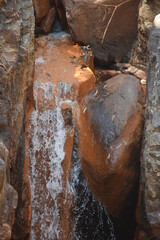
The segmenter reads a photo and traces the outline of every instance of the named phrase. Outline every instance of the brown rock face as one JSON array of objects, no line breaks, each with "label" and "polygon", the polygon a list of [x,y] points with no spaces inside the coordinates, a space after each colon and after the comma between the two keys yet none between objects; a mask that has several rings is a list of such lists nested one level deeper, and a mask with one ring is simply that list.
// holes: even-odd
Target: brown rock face
[{"label": "brown rock face", "polygon": [[71,33],[74,40],[85,45],[89,44],[92,47],[94,55],[98,61],[100,63],[105,65],[115,61],[120,61],[127,56],[131,49],[132,44],[135,39],[137,32],[137,11],[139,0],[104,0],[100,1],[94,0],[75,1],[71,0],[64,0],[65,9],[68,22]]},{"label": "brown rock face", "polygon": [[47,15],[51,7],[50,0],[33,0],[33,4],[35,12],[35,16],[36,20],[37,23],[41,22],[43,18]]},{"label": "brown rock face", "polygon": [[160,10],[160,4],[159,0],[151,1],[142,0],[140,4],[138,20],[138,37],[137,42],[136,42],[131,55],[131,62],[132,64],[137,66],[138,67],[145,68],[147,60],[147,45],[151,28],[152,28],[152,25],[155,15],[159,14]]},{"label": "brown rock face", "polygon": [[17,154],[19,146],[21,143],[21,133],[23,126],[26,99],[28,89],[32,86],[32,82],[34,59],[34,18],[32,1],[0,1],[0,12],[0,88],[0,161],[0,216],[0,239],[10,239],[12,226],[14,222],[14,214],[17,203],[17,193],[10,185],[10,181],[17,190],[16,186],[17,178],[19,179],[17,173],[23,163],[20,163]]},{"label": "brown rock face", "polygon": [[[23,177],[26,188],[25,197],[29,202],[28,208],[23,208],[23,218],[28,226],[25,231],[30,239],[68,239],[72,228],[70,219],[71,213],[71,192],[67,190],[71,168],[71,159],[73,147],[74,135],[73,112],[77,105],[77,102],[91,90],[93,89],[95,79],[93,73],[87,66],[84,69],[81,64],[84,58],[82,49],[73,43],[68,35],[59,39],[51,35],[47,37],[38,38],[36,43],[35,62],[35,69],[33,93],[34,97],[34,102],[30,102],[27,108],[26,128],[25,137],[25,160],[23,173]],[[31,230],[30,225],[28,220],[31,220]]]},{"label": "brown rock face", "polygon": [[36,27],[37,25],[39,30],[37,32],[49,33],[51,30],[52,25],[55,19],[56,14],[56,10],[53,4],[50,0],[33,0],[33,2],[35,13],[35,15]]},{"label": "brown rock face", "polygon": [[55,19],[56,11],[54,7],[52,7],[49,11],[45,19],[42,21],[41,28],[44,33],[49,33],[51,29],[53,23]]},{"label": "brown rock face", "polygon": [[[123,75],[119,75],[101,84],[87,96],[82,104],[79,118],[77,122],[79,122],[79,144],[82,167],[85,176],[88,180],[90,188],[95,195],[106,207],[111,214],[117,218],[122,218],[125,214],[130,212],[132,204],[135,200],[136,196],[133,197],[133,190],[137,184],[139,172],[139,162],[143,124],[143,118],[142,105],[144,102],[144,97],[143,92],[138,80],[135,77]],[[135,197],[134,201],[131,200]]]},{"label": "brown rock face", "polygon": [[147,78],[147,101],[146,103],[147,107],[147,111],[145,125],[144,143],[142,159],[141,170],[141,185],[139,203],[139,208],[137,211],[137,219],[139,226],[139,230],[137,238],[135,238],[139,240],[139,232],[143,232],[148,236],[141,239],[160,239],[160,173],[159,175],[160,169],[159,164],[160,154],[159,150],[160,142],[160,132],[159,134],[160,120],[159,116],[160,114],[160,98],[159,83],[160,55],[159,51],[160,41],[160,29],[153,28],[150,37],[148,47],[149,55],[148,59]]}]

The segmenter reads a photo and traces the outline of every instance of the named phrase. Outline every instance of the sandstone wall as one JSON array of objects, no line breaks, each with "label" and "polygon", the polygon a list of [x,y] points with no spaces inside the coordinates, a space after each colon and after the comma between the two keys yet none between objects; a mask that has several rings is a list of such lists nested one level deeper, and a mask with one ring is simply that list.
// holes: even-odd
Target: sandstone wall
[{"label": "sandstone wall", "polygon": [[10,239],[10,230],[7,234],[2,232],[5,228],[9,229],[13,223],[14,210],[17,204],[17,194],[14,189],[10,185],[10,177],[13,184],[16,185],[14,179],[12,177],[17,172],[17,164],[21,164],[16,161],[17,154],[17,150],[20,143],[20,137],[23,125],[25,110],[25,104],[27,97],[27,91],[31,88],[34,65],[34,17],[32,1],[11,1],[13,0],[5,1],[1,0],[0,3],[0,73],[0,113],[1,111],[0,120],[0,154],[1,162],[0,167],[2,182],[1,180],[0,211],[1,216],[0,222],[1,226],[0,231],[0,239]]}]

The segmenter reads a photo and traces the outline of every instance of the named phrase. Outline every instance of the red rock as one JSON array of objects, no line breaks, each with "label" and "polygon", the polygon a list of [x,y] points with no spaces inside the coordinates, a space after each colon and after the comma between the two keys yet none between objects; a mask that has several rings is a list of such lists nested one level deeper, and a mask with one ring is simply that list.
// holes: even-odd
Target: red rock
[{"label": "red rock", "polygon": [[47,15],[44,20],[43,20],[41,24],[41,28],[44,33],[49,33],[51,30],[52,25],[55,19],[56,13],[56,11],[54,7],[52,7],[49,11]]},{"label": "red rock", "polygon": [[[71,211],[71,193],[66,191],[71,168],[71,159],[73,147],[74,137],[73,112],[77,105],[76,102],[81,100],[89,91],[93,89],[95,80],[93,73],[88,67],[82,68],[83,58],[82,49],[76,44],[74,44],[68,36],[57,39],[53,35],[38,38],[36,43],[48,42],[42,46],[38,44],[35,54],[35,63],[34,88],[33,94],[34,98],[34,102],[30,102],[27,107],[26,130],[25,134],[26,140],[25,158],[23,176],[25,183],[29,204],[24,213],[23,219],[28,220],[28,233],[30,223],[31,225],[31,239],[64,239],[69,235],[72,226],[70,221]],[[32,213],[32,219],[31,223],[29,221]]]},{"label": "red rock", "polygon": [[[79,144],[82,167],[85,176],[88,180],[90,188],[94,194],[106,207],[109,212],[114,216],[118,218],[122,218],[125,212],[132,212],[129,216],[131,221],[131,214],[133,218],[132,206],[127,208],[127,204],[132,202],[131,194],[138,182],[139,170],[139,164],[143,126],[143,115],[142,106],[144,102],[144,94],[138,79],[132,76],[119,75],[101,84],[85,98],[81,105],[80,114],[76,121],[79,131]],[[135,200],[134,205],[135,207],[136,202]]]},{"label": "red rock", "polygon": [[51,7],[50,0],[33,0],[33,2],[35,13],[36,22],[39,23],[40,23],[43,18],[47,15]]}]

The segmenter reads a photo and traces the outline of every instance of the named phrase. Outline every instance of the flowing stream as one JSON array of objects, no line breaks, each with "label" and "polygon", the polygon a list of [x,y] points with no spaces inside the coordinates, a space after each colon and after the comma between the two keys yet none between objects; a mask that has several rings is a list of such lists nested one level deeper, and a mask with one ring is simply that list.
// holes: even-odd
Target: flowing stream
[{"label": "flowing stream", "polygon": [[93,240],[91,239],[100,240],[115,240],[113,224],[108,213],[101,203],[95,199],[88,186],[88,184],[82,172],[78,151],[78,131],[75,135],[74,148],[72,158],[73,167],[71,173],[71,190],[73,194],[72,205],[73,203],[72,213],[72,217],[73,227],[71,232],[70,239],[83,240]]},{"label": "flowing stream", "polygon": [[[67,136],[67,130],[62,111],[62,104],[66,103],[66,104],[70,103],[71,109],[74,108],[75,102],[72,102],[71,93],[71,85],[68,83],[60,82],[56,84],[52,82],[43,82],[38,80],[34,82],[34,100],[35,104],[34,109],[31,115],[30,128],[30,144],[28,154],[30,161],[30,174],[29,178],[31,190],[31,203],[32,209],[31,232],[31,239],[36,240],[115,240],[113,224],[106,210],[95,198],[92,194],[84,177],[82,171],[78,151],[78,132],[75,130],[74,144],[70,166],[70,171],[66,173],[63,167],[64,161],[66,154],[64,150]],[[68,230],[69,234],[65,236],[61,233],[65,230],[66,225],[62,225],[63,210],[65,210],[66,206],[70,208],[66,221],[70,229]],[[36,64],[43,64],[43,58],[36,59]],[[73,129],[74,127],[74,122],[72,117]],[[68,205],[66,201],[71,201]]]}]

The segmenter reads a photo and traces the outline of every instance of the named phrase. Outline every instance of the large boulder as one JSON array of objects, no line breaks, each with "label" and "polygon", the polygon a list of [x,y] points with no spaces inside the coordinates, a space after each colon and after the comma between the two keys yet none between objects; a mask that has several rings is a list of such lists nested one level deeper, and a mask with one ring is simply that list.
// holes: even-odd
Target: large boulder
[{"label": "large boulder", "polygon": [[115,217],[120,219],[127,215],[129,220],[130,221],[134,214],[135,207],[138,190],[138,183],[142,134],[143,130],[143,112],[142,108],[144,101],[144,93],[138,79],[132,76],[126,75],[118,75],[101,84],[87,96],[81,104],[80,114],[78,115],[77,124],[79,131],[79,146],[83,172],[89,183],[90,188],[95,195],[105,206],[110,213]]},{"label": "large boulder", "polygon": [[159,0],[151,1],[142,0],[140,4],[138,16],[138,36],[137,41],[136,41],[131,54],[131,62],[134,66],[135,65],[140,68],[144,68],[146,67],[147,57],[147,45],[152,25],[155,15],[156,15],[160,13],[160,2]]},{"label": "large boulder", "polygon": [[91,45],[94,54],[96,58],[100,64],[108,64],[115,61],[121,61],[127,56],[131,49],[132,44],[135,39],[137,32],[137,11],[139,0],[132,0],[128,1],[124,0],[104,0],[100,1],[94,0],[86,0],[82,1],[74,0],[64,0],[65,9],[68,22],[71,33],[74,40],[85,45]]},{"label": "large boulder", "polygon": [[[159,80],[160,58],[160,22],[159,17],[155,19],[155,25],[159,28],[153,27],[152,29],[149,41],[148,48],[149,54],[147,68],[147,102],[146,100],[147,109],[145,125],[144,140],[144,144],[142,160],[141,171],[141,187],[139,203],[139,208],[137,212],[137,219],[139,226],[139,230],[135,239],[159,239],[160,235],[160,161],[160,131],[159,133],[160,125],[160,84]],[[146,236],[147,233],[148,238]]]}]

